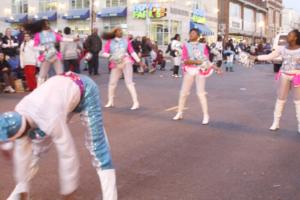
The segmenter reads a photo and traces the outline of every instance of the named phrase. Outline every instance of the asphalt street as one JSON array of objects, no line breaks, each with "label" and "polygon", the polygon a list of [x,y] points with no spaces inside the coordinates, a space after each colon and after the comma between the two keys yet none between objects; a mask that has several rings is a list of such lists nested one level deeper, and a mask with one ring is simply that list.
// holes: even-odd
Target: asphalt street
[{"label": "asphalt street", "polygon": [[[207,88],[209,104],[210,124],[206,126],[201,125],[202,118],[201,109],[194,89],[189,97],[183,121],[172,121],[177,103],[182,78],[174,79],[169,71],[159,71],[152,75],[138,75],[134,76],[141,106],[140,110],[130,111],[131,101],[123,79],[119,82],[115,104],[115,108],[103,109],[105,126],[111,146],[114,164],[116,168],[119,199],[124,200],[300,200],[300,135],[296,134],[297,126],[293,101],[291,94],[282,117],[281,129],[275,133],[268,130],[273,118],[273,109],[276,98],[276,83],[271,65],[258,65],[250,70],[236,65],[235,72],[224,72],[223,76],[212,75],[207,82]],[[77,200],[93,200],[100,199],[101,190],[96,172],[91,163],[91,158],[84,145],[84,129],[81,124],[78,116],[74,116],[70,123],[71,130],[75,139],[81,163],[80,186],[76,194]],[[41,160],[40,169],[32,184],[32,200],[48,200],[59,199],[59,189],[57,167],[57,155],[53,147],[48,154]],[[14,188],[12,163],[0,156],[0,200],[5,199]],[[2,94],[0,96],[0,112],[12,109],[25,94]],[[106,103],[108,76],[106,69],[102,67],[100,76],[93,76],[94,80],[99,84],[103,104]]]}]

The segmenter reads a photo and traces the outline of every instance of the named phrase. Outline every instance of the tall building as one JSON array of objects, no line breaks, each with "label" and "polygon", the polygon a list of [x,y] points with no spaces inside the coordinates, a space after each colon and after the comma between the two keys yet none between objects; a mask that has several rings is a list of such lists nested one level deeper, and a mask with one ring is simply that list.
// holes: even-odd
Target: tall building
[{"label": "tall building", "polygon": [[266,2],[263,0],[219,0],[219,29],[218,33],[224,36],[226,39],[231,38],[239,41],[242,40],[247,40],[249,43],[264,39],[267,39],[266,31],[267,19],[267,15],[268,11],[266,7]]},{"label": "tall building", "polygon": [[282,14],[283,4],[282,0],[265,0],[266,2],[266,7],[268,11],[267,18],[267,22],[268,26],[266,28],[267,39],[272,40],[277,34],[281,29],[281,24]]}]

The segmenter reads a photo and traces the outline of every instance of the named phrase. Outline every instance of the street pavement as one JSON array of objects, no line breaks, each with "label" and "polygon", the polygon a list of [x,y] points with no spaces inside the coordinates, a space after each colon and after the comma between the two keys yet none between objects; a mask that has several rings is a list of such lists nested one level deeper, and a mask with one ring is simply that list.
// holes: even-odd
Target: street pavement
[{"label": "street pavement", "polygon": [[[236,65],[235,72],[224,72],[223,76],[212,75],[207,82],[207,89],[209,102],[210,124],[206,126],[201,125],[202,117],[201,110],[194,88],[188,100],[183,121],[172,121],[182,79],[171,78],[171,71],[159,71],[152,75],[135,75],[135,80],[141,106],[138,111],[130,111],[131,101],[123,79],[119,82],[115,104],[115,108],[103,109],[105,125],[110,143],[114,162],[117,172],[118,195],[120,200],[300,200],[300,135],[296,135],[297,125],[293,100],[291,94],[282,117],[281,128],[277,133],[268,130],[272,121],[273,109],[276,98],[276,84],[271,65],[258,65],[251,69],[247,69]],[[91,164],[91,159],[84,145],[84,129],[80,123],[79,117],[75,116],[69,124],[76,143],[81,163],[80,186],[76,194],[77,200],[93,200],[100,199],[100,184],[95,170]],[[57,167],[57,157],[54,147],[40,162],[40,169],[32,184],[32,200],[48,200],[59,199],[59,189]],[[0,200],[5,199],[14,188],[12,166],[11,162],[0,156]],[[0,112],[11,110],[24,94],[0,94]],[[108,72],[103,67],[101,76],[93,77],[100,86],[103,105],[107,99]]]}]

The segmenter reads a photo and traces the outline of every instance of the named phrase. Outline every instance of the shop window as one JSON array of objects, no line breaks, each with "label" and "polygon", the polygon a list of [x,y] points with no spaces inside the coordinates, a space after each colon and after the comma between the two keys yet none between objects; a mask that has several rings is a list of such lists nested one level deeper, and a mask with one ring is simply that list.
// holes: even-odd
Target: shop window
[{"label": "shop window", "polygon": [[155,21],[151,22],[150,35],[150,39],[156,42],[158,46],[166,45],[170,42],[169,33],[168,22],[167,20],[164,20],[160,21]]},{"label": "shop window", "polygon": [[107,32],[112,30],[113,29],[117,27],[120,27],[123,31],[124,34],[127,34],[128,30],[127,29],[127,25],[126,18],[122,17],[115,17],[113,18],[108,18],[103,20],[103,30]]},{"label": "shop window", "polygon": [[12,13],[16,14],[21,13],[28,13],[28,0],[12,0]]},{"label": "shop window", "polygon": [[90,2],[89,4],[90,0],[71,0],[71,8],[74,9],[78,9],[89,8]]},{"label": "shop window", "polygon": [[48,11],[57,10],[57,0],[39,0],[39,8],[40,12],[44,12]]},{"label": "shop window", "polygon": [[127,0],[106,0],[106,7],[113,7],[126,6],[127,4]]}]

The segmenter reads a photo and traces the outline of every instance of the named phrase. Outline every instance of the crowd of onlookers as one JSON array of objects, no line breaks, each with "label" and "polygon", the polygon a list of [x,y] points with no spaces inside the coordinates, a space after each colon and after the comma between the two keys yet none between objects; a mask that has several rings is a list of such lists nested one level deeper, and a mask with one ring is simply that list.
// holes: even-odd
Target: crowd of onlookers
[{"label": "crowd of onlookers", "polygon": [[[39,51],[35,46],[33,36],[25,32],[22,28],[14,35],[11,28],[7,28],[4,34],[0,36],[0,91],[14,93],[15,91],[15,80],[23,80],[26,91],[32,91],[37,87],[36,76],[39,70],[39,63],[37,58]],[[62,62],[64,71],[73,71],[80,74],[82,70],[87,70],[89,75],[99,75],[99,58],[102,47],[102,40],[96,27],[89,36],[77,40],[73,42],[61,42],[55,46],[62,53]],[[176,34],[172,39],[165,52],[157,47],[159,46],[147,37],[133,37],[130,33],[127,37],[136,53],[146,65],[146,67],[141,67],[136,62],[133,66],[134,72],[142,74],[147,73],[154,73],[157,69],[161,70],[165,70],[166,66],[166,60],[165,55],[172,58],[174,64],[173,71],[173,77],[180,77],[179,72],[181,61],[181,50],[182,42],[179,34]],[[206,44],[210,61],[215,63],[218,67],[225,66],[226,71],[233,72],[233,63],[240,51],[246,51],[253,55],[258,55],[270,53],[272,49],[271,45],[267,43],[252,44],[250,45],[243,41],[238,42],[230,39],[225,43],[220,35],[215,43],[208,44],[203,36],[199,42]],[[63,31],[58,32],[62,37],[69,38],[77,37],[69,27],[65,27]],[[51,69],[49,73],[51,74]]]}]

